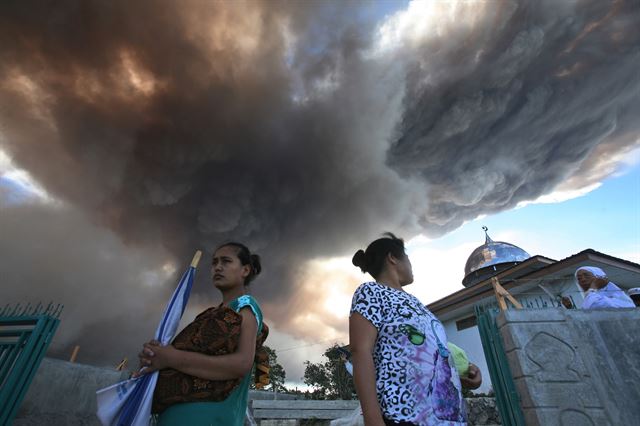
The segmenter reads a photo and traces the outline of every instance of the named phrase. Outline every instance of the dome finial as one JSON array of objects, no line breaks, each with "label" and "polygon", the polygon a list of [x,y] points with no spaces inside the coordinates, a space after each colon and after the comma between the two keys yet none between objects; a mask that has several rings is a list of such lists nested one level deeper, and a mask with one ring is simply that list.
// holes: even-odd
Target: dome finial
[{"label": "dome finial", "polygon": [[486,226],[482,226],[482,228],[485,233],[485,244],[493,243],[493,241],[489,236],[487,230],[488,232],[488,228]]}]

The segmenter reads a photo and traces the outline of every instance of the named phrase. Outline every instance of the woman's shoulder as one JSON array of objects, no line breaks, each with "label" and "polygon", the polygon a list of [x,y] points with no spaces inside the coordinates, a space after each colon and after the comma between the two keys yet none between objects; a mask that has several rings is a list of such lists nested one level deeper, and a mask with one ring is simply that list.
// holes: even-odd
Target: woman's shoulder
[{"label": "woman's shoulder", "polygon": [[378,283],[374,281],[368,281],[361,284],[356,288],[355,293],[366,292],[379,292],[384,290],[384,286],[383,286]]},{"label": "woman's shoulder", "polygon": [[379,283],[375,281],[369,281],[363,283],[355,290],[354,295],[365,295],[375,297],[383,297],[386,299],[394,299],[399,298],[403,299],[410,296],[408,293],[391,288],[383,284]]},{"label": "woman's shoulder", "polygon": [[254,297],[250,295],[242,295],[230,303],[230,307],[237,311],[245,307],[251,307],[252,310],[261,311],[260,305]]},{"label": "woman's shoulder", "polygon": [[360,303],[379,305],[390,305],[406,303],[406,293],[390,288],[387,286],[374,281],[370,281],[361,284],[355,291],[352,300],[352,305]]},{"label": "woman's shoulder", "polygon": [[364,282],[359,285],[356,289],[356,292],[364,288],[366,288],[370,287],[375,284],[377,283],[369,281],[368,282]]},{"label": "woman's shoulder", "polygon": [[381,289],[379,284],[373,281],[365,282],[359,285],[354,292],[353,296],[353,300],[377,298],[380,294]]},{"label": "woman's shoulder", "polygon": [[244,308],[249,308],[255,316],[258,324],[260,330],[262,326],[263,316],[260,306],[257,301],[253,296],[249,295],[242,295],[230,303],[230,307],[237,312],[238,312]]}]

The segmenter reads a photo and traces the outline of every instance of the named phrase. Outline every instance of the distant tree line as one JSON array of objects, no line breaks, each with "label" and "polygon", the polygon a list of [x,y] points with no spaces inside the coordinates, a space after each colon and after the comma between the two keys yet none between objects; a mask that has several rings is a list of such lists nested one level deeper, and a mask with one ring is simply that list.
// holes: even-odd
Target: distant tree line
[{"label": "distant tree line", "polygon": [[[269,375],[270,383],[262,390],[300,395],[306,399],[325,400],[334,400],[339,399],[344,400],[357,399],[352,376],[347,372],[344,362],[341,358],[339,349],[341,345],[335,344],[325,350],[323,354],[326,361],[317,363],[305,362],[305,368],[303,382],[313,389],[304,391],[285,387],[286,372],[278,362],[276,351],[266,346],[265,347],[269,355],[270,370]],[[492,389],[485,393],[476,393],[467,389],[463,389],[463,396],[466,398],[481,397],[485,396],[494,397],[495,395]],[[255,389],[253,383],[251,388]]]},{"label": "distant tree line", "polygon": [[333,400],[340,399],[345,400],[356,399],[355,389],[352,377],[346,370],[344,361],[341,358],[339,350],[340,345],[336,344],[326,349],[323,355],[327,360],[325,362],[313,363],[305,361],[304,383],[312,387],[315,390],[302,393],[304,396],[310,399],[325,400]]}]

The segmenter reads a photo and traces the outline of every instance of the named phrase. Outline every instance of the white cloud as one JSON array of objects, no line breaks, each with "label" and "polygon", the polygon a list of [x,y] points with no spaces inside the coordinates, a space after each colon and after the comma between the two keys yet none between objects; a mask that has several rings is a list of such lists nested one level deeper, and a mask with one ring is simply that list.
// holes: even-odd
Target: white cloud
[{"label": "white cloud", "polygon": [[429,240],[422,236],[413,239],[407,243],[407,251],[412,262],[414,277],[414,283],[406,288],[409,293],[413,294],[426,304],[433,302],[463,288],[461,283],[464,276],[464,266],[469,255],[480,243],[476,241],[462,244],[448,249],[441,249],[430,246]]},{"label": "white cloud", "polygon": [[[58,203],[26,170],[16,167],[7,153],[0,148],[0,180],[4,180],[10,183],[23,201],[37,201],[54,204]],[[0,200],[1,205],[3,200]]]},{"label": "white cloud", "polygon": [[[471,30],[486,11],[487,2],[479,0],[454,0],[446,2],[440,1],[427,1],[413,0],[407,8],[392,15],[379,26],[375,46],[372,53],[373,56],[381,56],[403,47],[414,47],[430,39],[450,37],[454,31],[463,32]],[[464,13],[460,12],[464,9]]]},{"label": "white cloud", "polygon": [[520,208],[534,204],[548,204],[559,203],[584,196],[602,186],[602,182],[598,182],[576,189],[558,190],[548,194],[546,194],[534,200],[524,201],[518,203],[516,208]]},{"label": "white cloud", "polygon": [[609,177],[618,177],[623,175],[630,171],[633,167],[640,163],[640,138],[628,148],[612,154],[607,152],[607,148],[606,144],[597,147],[591,155],[585,162],[586,170],[580,170],[574,175],[561,184],[556,187],[553,192],[541,196],[534,200],[530,200],[519,202],[516,208],[521,208],[533,204],[548,204],[559,203],[584,196],[593,191],[601,187],[604,180]]}]

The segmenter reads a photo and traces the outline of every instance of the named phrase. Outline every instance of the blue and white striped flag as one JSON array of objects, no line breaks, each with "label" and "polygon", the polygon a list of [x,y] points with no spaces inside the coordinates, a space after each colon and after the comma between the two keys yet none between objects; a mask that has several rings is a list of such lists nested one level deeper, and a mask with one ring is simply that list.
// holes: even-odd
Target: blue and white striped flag
[{"label": "blue and white striped flag", "polygon": [[[139,377],[121,382],[100,390],[96,391],[98,409],[96,414],[104,426],[148,426],[150,421],[152,401],[158,375],[157,371],[150,374],[146,374]],[[156,331],[155,338],[163,345],[168,345],[175,335],[190,295],[196,268],[201,256],[201,252],[197,251],[190,266],[183,275],[167,306]]]}]

